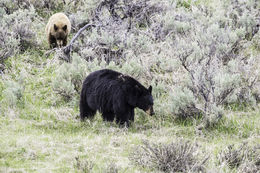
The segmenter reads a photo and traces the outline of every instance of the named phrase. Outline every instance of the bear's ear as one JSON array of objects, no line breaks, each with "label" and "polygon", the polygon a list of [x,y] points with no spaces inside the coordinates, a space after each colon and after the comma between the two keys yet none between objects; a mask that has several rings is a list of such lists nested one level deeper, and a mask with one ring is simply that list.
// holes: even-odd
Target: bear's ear
[{"label": "bear's ear", "polygon": [[65,25],[65,27],[64,25],[62,29],[65,31],[67,30],[67,25]]},{"label": "bear's ear", "polygon": [[152,93],[152,86],[150,85],[148,89],[149,92]]},{"label": "bear's ear", "polygon": [[58,29],[59,28],[55,25],[57,24],[54,24],[54,30],[57,31]]}]

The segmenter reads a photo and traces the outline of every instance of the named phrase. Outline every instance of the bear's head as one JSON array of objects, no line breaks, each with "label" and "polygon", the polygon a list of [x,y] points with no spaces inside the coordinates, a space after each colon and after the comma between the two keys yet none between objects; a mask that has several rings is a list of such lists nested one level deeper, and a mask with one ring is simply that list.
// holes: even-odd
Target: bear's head
[{"label": "bear's head", "polygon": [[57,23],[53,25],[53,30],[52,35],[55,37],[58,47],[62,47],[63,45],[64,39],[67,37],[68,33],[67,25],[62,23]]},{"label": "bear's head", "polygon": [[152,90],[152,86],[150,86],[147,90],[145,87],[136,85],[131,89],[129,90],[130,96],[128,98],[128,103],[134,107],[137,107],[143,110],[148,114],[152,116],[153,114],[154,116],[153,103]]}]

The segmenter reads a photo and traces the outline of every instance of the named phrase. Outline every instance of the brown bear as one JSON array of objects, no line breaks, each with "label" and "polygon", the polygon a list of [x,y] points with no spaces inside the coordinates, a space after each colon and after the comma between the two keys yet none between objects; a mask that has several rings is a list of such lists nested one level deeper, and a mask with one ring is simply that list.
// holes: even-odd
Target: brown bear
[{"label": "brown bear", "polygon": [[45,30],[48,40],[50,48],[52,48],[66,46],[67,42],[67,38],[71,30],[71,24],[67,16],[63,13],[56,13],[51,16],[46,26]]}]

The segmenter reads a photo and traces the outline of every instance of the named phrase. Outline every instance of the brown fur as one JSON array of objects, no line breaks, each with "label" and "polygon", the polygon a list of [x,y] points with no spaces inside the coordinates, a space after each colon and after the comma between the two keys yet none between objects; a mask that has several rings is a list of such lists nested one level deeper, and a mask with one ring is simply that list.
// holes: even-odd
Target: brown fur
[{"label": "brown fur", "polygon": [[67,16],[63,13],[57,13],[53,15],[52,15],[49,20],[46,26],[45,30],[50,48],[60,47],[68,45],[67,44],[67,38],[71,30],[71,24]]}]

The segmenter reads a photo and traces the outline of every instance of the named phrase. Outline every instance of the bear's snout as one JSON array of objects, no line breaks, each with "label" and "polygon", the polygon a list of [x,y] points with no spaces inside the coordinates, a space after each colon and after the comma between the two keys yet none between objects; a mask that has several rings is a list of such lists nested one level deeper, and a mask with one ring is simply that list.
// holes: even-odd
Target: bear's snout
[{"label": "bear's snout", "polygon": [[57,44],[60,49],[63,45],[63,40],[57,40]]},{"label": "bear's snout", "polygon": [[153,108],[153,106],[150,106],[145,112],[151,116],[155,114]]}]

